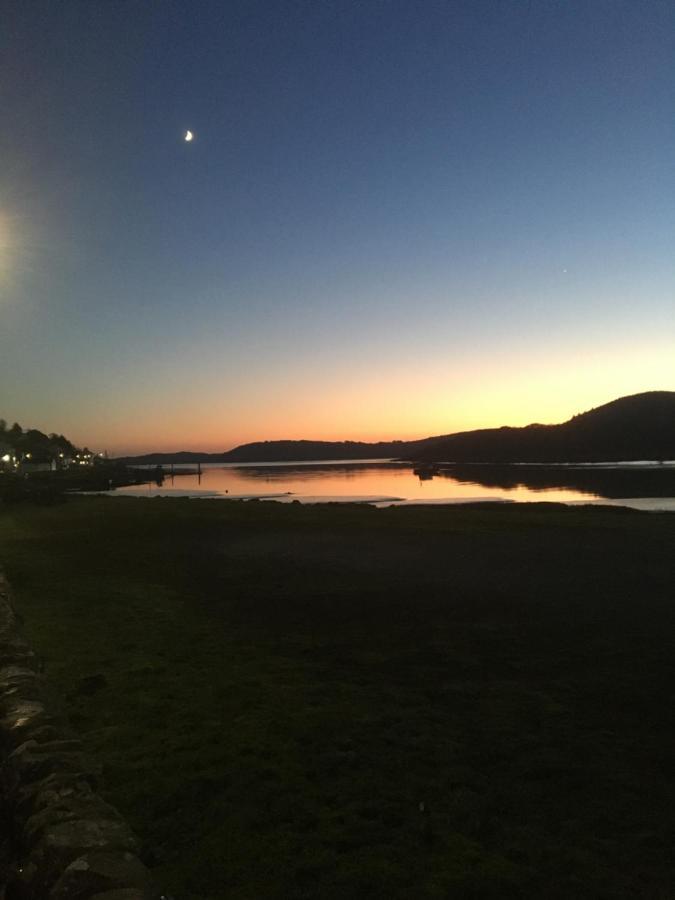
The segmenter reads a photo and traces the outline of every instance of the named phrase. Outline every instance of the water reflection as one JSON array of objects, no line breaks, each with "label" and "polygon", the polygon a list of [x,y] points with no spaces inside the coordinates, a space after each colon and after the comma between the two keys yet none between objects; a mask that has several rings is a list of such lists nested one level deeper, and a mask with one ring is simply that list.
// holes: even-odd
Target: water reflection
[{"label": "water reflection", "polygon": [[226,471],[236,473],[236,477],[243,482],[276,484],[290,482],[303,483],[320,481],[324,483],[339,481],[358,481],[364,484],[375,482],[380,484],[390,476],[395,478],[402,476],[407,477],[410,473],[410,463],[384,462],[339,462],[297,463],[234,467]]},{"label": "water reflection", "polygon": [[464,483],[480,484],[486,487],[507,490],[523,487],[535,492],[563,489],[606,498],[651,497],[675,497],[675,465],[646,465],[642,467],[628,466],[624,467],[610,466],[603,468],[592,466],[510,466],[464,465],[446,467],[436,473],[441,477]]},{"label": "water reflection", "polygon": [[644,498],[641,506],[650,505],[650,498],[675,498],[675,466],[617,467],[456,465],[430,466],[379,460],[278,464],[218,465],[159,467],[147,470],[149,482],[145,487],[120,488],[116,493],[124,495],[209,497],[214,498],[259,498],[286,501],[318,502],[330,500],[376,502],[464,502],[480,500],[591,502],[624,498]]}]

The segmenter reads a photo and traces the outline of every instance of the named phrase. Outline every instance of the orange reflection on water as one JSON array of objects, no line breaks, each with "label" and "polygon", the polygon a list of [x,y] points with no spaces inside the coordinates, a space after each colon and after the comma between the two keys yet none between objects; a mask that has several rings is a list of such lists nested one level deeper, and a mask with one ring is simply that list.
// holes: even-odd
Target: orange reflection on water
[{"label": "orange reflection on water", "polygon": [[307,464],[296,463],[238,466],[206,465],[201,467],[201,474],[178,474],[181,467],[175,467],[175,476],[170,475],[170,467],[164,467],[165,477],[161,486],[154,484],[119,489],[116,493],[142,496],[179,495],[239,497],[272,496],[281,500],[333,500],[386,498],[420,502],[463,501],[474,499],[503,499],[517,501],[579,501],[596,499],[599,494],[559,487],[536,489],[520,485],[513,487],[491,487],[472,481],[460,481],[447,475],[428,478],[417,476],[410,465],[361,463]]}]

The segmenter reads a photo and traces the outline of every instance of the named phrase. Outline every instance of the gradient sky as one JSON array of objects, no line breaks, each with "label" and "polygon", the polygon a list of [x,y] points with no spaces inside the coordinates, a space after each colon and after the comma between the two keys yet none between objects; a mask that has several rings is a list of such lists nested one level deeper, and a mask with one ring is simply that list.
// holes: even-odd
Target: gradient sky
[{"label": "gradient sky", "polygon": [[[0,415],[113,453],[157,449],[226,449],[243,441],[274,438],[381,439],[420,437],[477,427],[559,421],[622,395],[653,389],[675,390],[675,3],[540,0],[231,2],[123,2],[5,2],[0,38]],[[191,145],[181,139],[188,127],[196,134]]]}]

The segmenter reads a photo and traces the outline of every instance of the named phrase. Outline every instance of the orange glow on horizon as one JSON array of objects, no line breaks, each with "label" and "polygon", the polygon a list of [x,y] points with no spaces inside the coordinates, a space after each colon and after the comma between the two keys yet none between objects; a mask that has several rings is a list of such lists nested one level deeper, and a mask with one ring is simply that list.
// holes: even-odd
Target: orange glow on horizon
[{"label": "orange glow on horizon", "polygon": [[3,410],[5,417],[42,430],[63,433],[76,444],[118,455],[187,451],[222,452],[244,443],[275,440],[378,441],[411,440],[483,428],[557,423],[623,396],[650,390],[675,390],[675,340],[668,335],[659,344],[632,346],[626,341],[602,352],[590,344],[566,347],[505,348],[492,356],[449,354],[446,359],[431,358],[404,365],[394,358],[367,361],[345,374],[343,368],[323,371],[316,365],[307,376],[307,368],[266,370],[238,381],[209,370],[197,373],[193,381],[167,381],[158,392],[158,379],[135,383],[127,390],[111,380],[107,393],[85,394],[78,402],[64,393],[60,408],[44,397],[32,411],[30,422],[21,408]]},{"label": "orange glow on horizon", "polygon": [[629,351],[622,347],[609,358],[582,351],[566,354],[571,358],[543,361],[543,355],[532,355],[528,361],[505,369],[497,364],[443,370],[437,363],[411,377],[407,372],[381,373],[370,381],[326,379],[317,384],[289,385],[284,396],[273,394],[267,385],[260,386],[238,399],[223,401],[217,390],[194,398],[176,396],[142,410],[131,408],[85,433],[80,425],[64,431],[78,441],[119,456],[128,453],[191,451],[222,452],[240,444],[259,441],[304,439],[334,441],[349,440],[370,442],[415,439],[482,428],[558,423],[622,396],[650,390],[675,390],[675,354]]}]

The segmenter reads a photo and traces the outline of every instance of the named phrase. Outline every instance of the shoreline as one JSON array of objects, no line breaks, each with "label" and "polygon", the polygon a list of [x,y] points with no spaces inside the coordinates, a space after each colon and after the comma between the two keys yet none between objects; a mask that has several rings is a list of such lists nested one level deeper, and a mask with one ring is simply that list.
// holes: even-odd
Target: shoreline
[{"label": "shoreline", "polygon": [[401,498],[397,497],[296,495],[291,492],[239,494],[225,494],[214,491],[168,489],[166,493],[154,493],[151,497],[144,493],[108,491],[69,491],[72,496],[122,498],[139,500],[171,499],[228,501],[249,503],[254,502],[274,502],[282,504],[294,503],[310,506],[332,506],[353,505],[370,506],[378,509],[396,507],[444,507],[489,505],[502,506],[519,506],[604,507],[628,509],[640,512],[666,513],[675,511],[675,498],[636,497],[632,498],[594,498],[575,500],[517,500],[506,497],[436,498],[425,500]]}]

